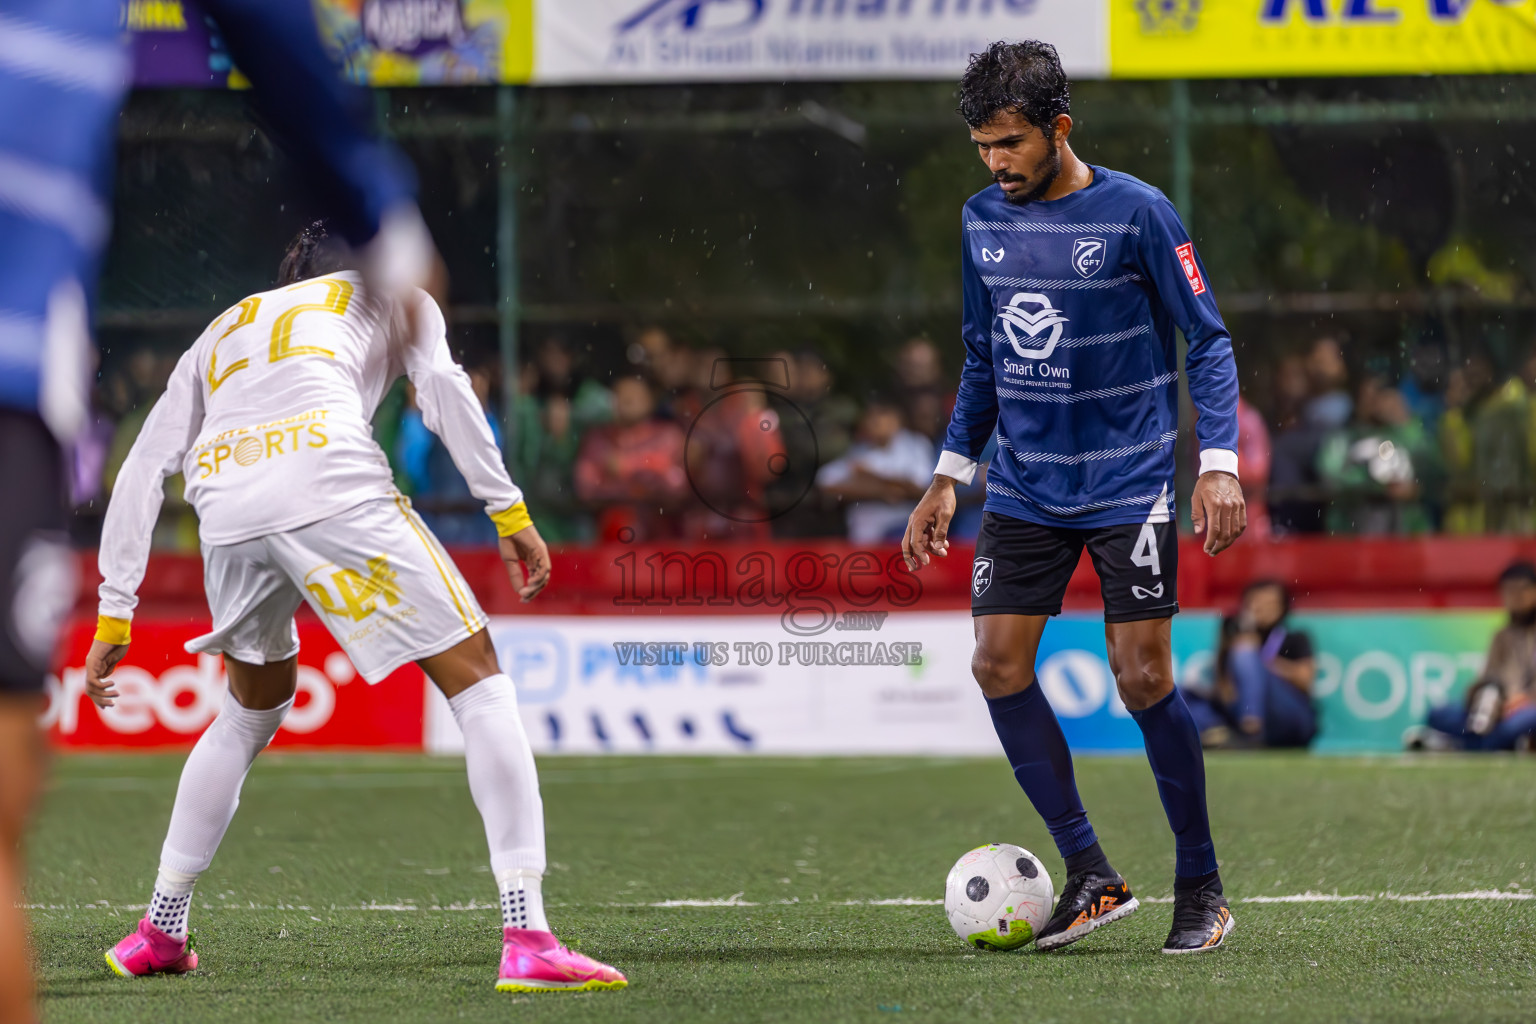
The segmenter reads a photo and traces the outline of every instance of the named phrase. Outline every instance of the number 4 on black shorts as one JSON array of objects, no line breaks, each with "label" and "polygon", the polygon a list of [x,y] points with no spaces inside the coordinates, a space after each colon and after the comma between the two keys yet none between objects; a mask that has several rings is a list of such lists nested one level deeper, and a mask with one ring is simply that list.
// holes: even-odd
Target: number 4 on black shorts
[{"label": "number 4 on black shorts", "polygon": [[1177,612],[1177,528],[1173,522],[1123,524],[1083,529],[1049,527],[986,511],[977,544],[972,583],[973,615],[1004,614],[1059,615],[1067,586],[1086,546],[1100,580],[1107,622],[1124,622],[1169,617]]}]

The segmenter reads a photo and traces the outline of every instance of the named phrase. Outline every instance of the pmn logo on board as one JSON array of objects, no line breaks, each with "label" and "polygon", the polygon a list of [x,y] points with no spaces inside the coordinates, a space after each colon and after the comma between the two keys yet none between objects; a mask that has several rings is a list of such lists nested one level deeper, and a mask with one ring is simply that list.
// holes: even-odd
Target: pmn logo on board
[{"label": "pmn logo on board", "polygon": [[649,0],[617,25],[621,35],[647,26],[657,31],[670,30],[689,32],[729,32],[750,29],[771,15],[777,15],[782,21],[811,20],[866,22],[896,19],[940,19],[953,17],[1033,14],[1040,0],[772,0],[775,9],[769,10],[770,0]]},{"label": "pmn logo on board", "polygon": [[670,29],[687,32],[727,32],[748,29],[759,23],[767,12],[767,0],[651,0],[618,24],[617,29],[621,34],[647,27],[657,31]]}]

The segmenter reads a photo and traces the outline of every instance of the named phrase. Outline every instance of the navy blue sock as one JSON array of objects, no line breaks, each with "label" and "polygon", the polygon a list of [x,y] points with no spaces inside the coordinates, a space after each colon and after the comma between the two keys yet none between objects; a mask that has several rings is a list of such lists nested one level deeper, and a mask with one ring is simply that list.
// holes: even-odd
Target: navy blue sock
[{"label": "navy blue sock", "polygon": [[1037,682],[1033,682],[1019,694],[986,699],[994,726],[1019,784],[1048,827],[1062,857],[1066,858],[1097,844],[1097,839],[1077,791],[1070,752],[1055,714]]},{"label": "navy blue sock", "polygon": [[1198,731],[1181,693],[1175,688],[1169,695],[1146,709],[1129,712],[1142,730],[1147,754],[1176,844],[1176,885],[1179,878],[1191,879],[1216,873],[1217,865],[1207,814],[1203,758]]}]

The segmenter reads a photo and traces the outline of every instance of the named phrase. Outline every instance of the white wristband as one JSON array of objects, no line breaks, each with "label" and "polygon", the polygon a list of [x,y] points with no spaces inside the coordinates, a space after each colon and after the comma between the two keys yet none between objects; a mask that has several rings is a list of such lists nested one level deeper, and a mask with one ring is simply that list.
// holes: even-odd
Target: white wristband
[{"label": "white wristband", "polygon": [[950,450],[942,450],[934,474],[950,477],[962,484],[970,484],[973,480],[979,463]]},{"label": "white wristband", "polygon": [[1199,474],[1203,475],[1210,472],[1223,472],[1238,477],[1238,454],[1234,451],[1217,448],[1211,448],[1200,451],[1200,457]]}]

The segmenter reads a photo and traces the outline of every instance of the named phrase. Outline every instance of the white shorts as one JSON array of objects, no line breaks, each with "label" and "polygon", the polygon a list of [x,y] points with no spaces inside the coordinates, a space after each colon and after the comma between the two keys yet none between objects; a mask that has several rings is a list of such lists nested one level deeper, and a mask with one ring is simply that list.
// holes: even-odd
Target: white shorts
[{"label": "white shorts", "polygon": [[369,501],[330,518],[296,529],[226,546],[203,546],[205,585],[214,631],[185,644],[188,652],[222,653],[249,664],[265,664],[290,658],[300,649],[293,615],[306,599],[366,680],[374,684],[408,662],[442,653],[484,628],[489,621],[452,561],[403,495]]}]

